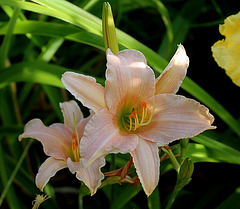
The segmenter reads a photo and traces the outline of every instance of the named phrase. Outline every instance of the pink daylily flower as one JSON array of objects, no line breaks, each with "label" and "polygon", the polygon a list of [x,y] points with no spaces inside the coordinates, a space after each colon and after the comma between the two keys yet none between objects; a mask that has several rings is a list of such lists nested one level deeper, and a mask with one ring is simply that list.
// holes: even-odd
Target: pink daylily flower
[{"label": "pink daylily flower", "polygon": [[76,177],[80,180],[84,182],[86,186],[90,189],[91,195],[95,194],[97,188],[101,185],[101,181],[104,177],[100,170],[101,167],[105,165],[105,161],[104,157],[101,157],[94,162],[87,168],[83,167],[80,160],[79,147],[80,140],[82,137],[85,127],[91,116],[87,118],[83,118],[83,115],[79,107],[75,101],[70,101],[68,102],[60,103],[61,110],[63,114],[64,120],[64,124],[58,123],[53,124],[48,127],[45,126],[40,119],[34,119],[28,122],[25,126],[23,134],[18,137],[20,141],[24,138],[33,138],[38,140],[42,143],[44,151],[49,157],[46,160],[40,167],[37,175],[35,181],[38,188],[42,190],[48,182],[50,178],[54,176],[56,172],[64,168],[68,168],[73,174],[76,173]]},{"label": "pink daylily flower", "polygon": [[130,153],[133,158],[134,164],[141,183],[145,192],[148,196],[152,193],[159,181],[159,169],[160,163],[158,146],[166,145],[175,140],[179,139],[192,137],[206,130],[216,128],[210,124],[215,120],[207,108],[194,100],[176,94],[185,76],[189,61],[183,46],[179,45],[178,49],[163,73],[156,80],[153,70],[146,64],[146,60],[143,54],[136,50],[124,50],[114,55],[108,48],[107,53],[107,64],[105,88],[96,82],[95,78],[71,72],[67,72],[63,74],[62,81],[65,87],[79,100],[86,106],[93,110],[95,113],[86,126],[80,147],[81,159],[84,165],[88,166],[101,156],[104,156],[109,153]]}]

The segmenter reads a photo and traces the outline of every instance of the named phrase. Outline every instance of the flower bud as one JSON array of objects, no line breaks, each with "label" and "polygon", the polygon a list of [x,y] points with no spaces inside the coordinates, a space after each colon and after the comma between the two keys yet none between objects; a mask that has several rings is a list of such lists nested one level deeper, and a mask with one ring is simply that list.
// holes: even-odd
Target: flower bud
[{"label": "flower bud", "polygon": [[190,179],[191,179],[192,173],[193,175],[194,165],[191,159],[187,157],[182,164],[180,168],[179,175],[179,176],[182,181],[186,181]]},{"label": "flower bud", "polygon": [[103,6],[102,19],[102,26],[104,42],[106,50],[107,50],[109,47],[113,54],[115,54],[120,51],[119,50],[116,34],[114,21],[110,4],[108,2],[104,2]]}]

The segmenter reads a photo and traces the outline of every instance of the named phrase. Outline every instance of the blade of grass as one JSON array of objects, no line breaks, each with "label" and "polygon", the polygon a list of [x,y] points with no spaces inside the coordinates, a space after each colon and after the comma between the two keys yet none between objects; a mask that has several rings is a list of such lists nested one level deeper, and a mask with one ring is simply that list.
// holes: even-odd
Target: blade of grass
[{"label": "blade of grass", "polygon": [[[59,66],[42,62],[36,62],[38,61],[34,62],[23,62],[16,64],[15,64],[3,71],[0,71],[0,89],[9,84],[9,83],[13,81],[18,82],[32,82],[49,85],[62,88],[64,87],[60,80],[63,73],[68,70],[71,71],[75,71],[70,69],[69,69]],[[99,83],[104,84],[104,80],[100,78],[96,78]]]},{"label": "blade of grass", "polygon": [[[23,153],[22,154],[15,168],[7,182],[0,198],[0,206],[1,206],[4,199],[14,179],[24,159],[31,145],[32,141],[29,141],[26,146]],[[2,165],[5,163],[3,162],[0,164]],[[14,198],[13,201],[15,201]],[[2,150],[2,147],[1,148]],[[1,169],[2,171],[2,168]]]},{"label": "blade of grass", "polygon": [[118,196],[114,200],[114,201],[111,205],[111,209],[120,209],[124,207],[132,198],[138,194],[140,190],[137,186],[133,187],[130,187],[130,185],[125,185],[125,187],[121,187],[121,192],[119,192]]},{"label": "blade of grass", "polygon": [[[42,48],[42,52],[37,59],[39,61],[47,62],[51,61],[52,58],[64,41],[64,39],[62,38],[53,38],[55,39],[50,39],[50,40],[45,47]],[[56,88],[48,85],[42,85],[43,88],[45,93],[46,93],[50,102],[55,110],[55,111],[57,114],[58,118],[62,120],[62,115],[61,111],[59,107],[59,102],[62,102],[63,100],[62,96],[60,93],[59,89]]]},{"label": "blade of grass", "polygon": [[[104,46],[103,38],[102,37],[89,32],[82,29],[70,25],[55,23],[48,22],[30,21],[17,21],[16,25],[14,29],[14,34],[27,34],[25,33],[31,34],[47,36],[52,37],[63,37],[63,38],[77,42],[86,44],[100,49],[104,51],[105,47]],[[0,28],[0,35],[4,35],[6,32],[7,28],[5,24],[3,23]]]},{"label": "blade of grass", "polygon": [[193,138],[192,139],[192,140],[199,143],[203,145],[210,150],[208,151],[209,156],[222,162],[226,162],[234,164],[240,164],[240,152],[237,150],[231,147],[213,139],[203,134],[201,134]]},{"label": "blade of grass", "polygon": [[174,37],[173,29],[170,17],[167,9],[164,5],[160,0],[152,0],[155,4],[157,9],[161,16],[166,28],[166,34],[167,40],[166,42],[167,46],[165,46],[165,49],[167,49],[166,56],[164,57],[169,58],[172,52],[172,48],[173,46],[172,44]]},{"label": "blade of grass", "polygon": [[29,82],[33,82],[50,85],[63,88],[63,86],[60,80],[62,73],[63,73],[67,70],[66,68],[54,65],[41,62],[20,62],[22,63],[15,64],[5,70],[0,72],[0,88],[1,88],[13,81],[18,82],[22,81]]},{"label": "blade of grass", "polygon": [[62,122],[63,120],[63,118],[59,105],[60,102],[63,102],[63,98],[59,90],[60,89],[52,86],[46,85],[42,85],[44,91],[47,95],[47,96],[55,111],[58,117]]},{"label": "blade of grass", "polygon": [[240,193],[240,187],[238,187],[231,195],[218,206],[214,209],[223,209],[236,208],[240,208],[240,197],[239,199]]},{"label": "blade of grass", "polygon": [[19,135],[19,133],[20,135],[23,128],[23,126],[19,125],[12,125],[8,126],[0,127],[0,137],[7,136],[15,136],[15,137]]},{"label": "blade of grass", "polygon": [[151,209],[161,209],[160,198],[160,194],[158,186],[157,186],[153,192],[148,198],[148,208]]},{"label": "blade of grass", "polygon": [[58,38],[54,38],[49,40],[47,44],[43,47],[42,46],[42,51],[38,58],[37,59],[38,61],[49,62],[50,62],[53,57],[59,48],[63,43],[64,42],[64,38],[60,38],[62,37]]},{"label": "blade of grass", "polygon": [[[4,190],[0,198],[0,206],[1,206],[5,197],[5,195],[8,203],[8,204],[11,209],[20,209],[19,201],[16,194],[14,189],[12,185],[8,183],[9,175],[6,168],[7,166],[5,162],[5,157],[4,155],[0,157],[0,171],[1,179],[0,179],[4,188],[6,188],[8,189],[4,189]],[[4,141],[0,140],[0,153],[3,153],[3,142]]]},{"label": "blade of grass", "polygon": [[6,64],[6,60],[8,55],[11,41],[12,33],[19,14],[21,10],[20,8],[15,8],[13,15],[10,19],[10,20],[7,27],[7,31],[4,37],[2,44],[0,48],[0,55],[1,53],[0,60],[0,70],[4,68]]}]

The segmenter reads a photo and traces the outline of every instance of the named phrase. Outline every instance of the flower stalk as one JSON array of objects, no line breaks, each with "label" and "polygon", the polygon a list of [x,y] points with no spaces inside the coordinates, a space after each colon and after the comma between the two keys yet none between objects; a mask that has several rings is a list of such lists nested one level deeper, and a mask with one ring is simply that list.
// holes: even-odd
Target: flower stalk
[{"label": "flower stalk", "polygon": [[162,151],[165,153],[166,153],[170,160],[172,164],[174,169],[178,172],[179,172],[180,166],[176,158],[171,149],[168,149],[164,147],[161,147]]},{"label": "flower stalk", "polygon": [[187,147],[189,142],[189,138],[185,138],[187,139],[181,139],[180,142],[180,146],[181,150],[180,155],[180,164],[182,164],[184,160],[186,153]]},{"label": "flower stalk", "polygon": [[194,165],[191,159],[187,157],[181,165],[179,169],[179,171],[177,177],[177,182],[172,193],[169,198],[165,208],[168,209],[170,209],[176,198],[179,192],[180,191],[188,184],[190,183],[192,174],[193,174],[194,169]]}]

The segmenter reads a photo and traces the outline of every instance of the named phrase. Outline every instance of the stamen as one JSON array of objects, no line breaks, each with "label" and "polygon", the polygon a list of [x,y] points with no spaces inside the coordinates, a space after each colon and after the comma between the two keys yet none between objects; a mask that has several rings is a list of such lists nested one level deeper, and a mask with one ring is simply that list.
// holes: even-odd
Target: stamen
[{"label": "stamen", "polygon": [[135,119],[135,125],[134,132],[139,126],[139,122],[137,114],[137,110],[136,112],[135,116],[136,114]]},{"label": "stamen", "polygon": [[142,102],[141,105],[141,112],[142,116],[140,124],[142,124],[144,120],[144,119],[147,115],[147,107],[146,109],[147,105],[146,102]]},{"label": "stamen", "polygon": [[145,110],[147,106],[146,102],[142,102],[141,105],[141,114],[143,114],[144,110],[144,108]]},{"label": "stamen", "polygon": [[131,114],[129,115],[129,119],[133,117],[135,118],[136,116],[137,110],[134,110],[134,107],[133,110]]},{"label": "stamen", "polygon": [[[139,127],[147,125],[150,123],[153,117],[155,109],[155,100],[153,100],[153,108],[150,116],[147,122],[144,123],[144,121],[147,117],[148,113],[147,108],[147,104],[146,102],[142,102],[141,105],[141,120],[139,123],[139,119],[137,113],[137,109],[136,111],[133,107],[132,113],[129,116],[129,128],[126,128],[126,127],[125,123],[123,123],[125,128],[129,131],[136,131]],[[134,117],[134,123],[133,125],[132,117]]]},{"label": "stamen", "polygon": [[152,112],[148,121],[147,122],[142,124],[143,125],[148,125],[151,121],[154,114],[155,108],[155,100],[153,100],[153,107]]},{"label": "stamen", "polygon": [[124,121],[124,117],[121,117],[121,121],[123,125],[126,130],[130,131],[126,124],[125,119]]},{"label": "stamen", "polygon": [[131,114],[129,115],[129,119],[130,123],[129,121],[129,127],[128,131],[131,131],[132,129],[132,117],[134,117],[135,121],[135,129],[136,127],[136,115],[137,111],[135,109],[134,111],[134,107],[133,110]]},{"label": "stamen", "polygon": [[72,134],[72,151],[75,163],[76,162],[78,162],[80,158],[79,147],[80,140],[79,139],[77,130],[76,125],[74,112],[73,111],[73,116],[74,124],[75,132],[76,133]]}]

